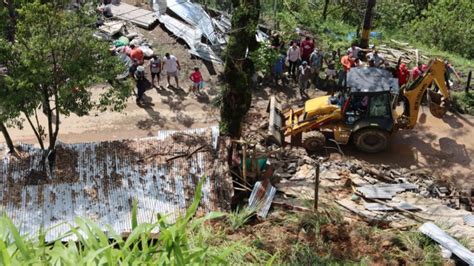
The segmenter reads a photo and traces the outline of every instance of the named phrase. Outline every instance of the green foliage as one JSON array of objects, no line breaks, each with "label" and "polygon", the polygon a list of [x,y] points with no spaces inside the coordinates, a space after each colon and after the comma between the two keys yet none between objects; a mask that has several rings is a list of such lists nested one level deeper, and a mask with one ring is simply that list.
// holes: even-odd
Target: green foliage
[{"label": "green foliage", "polygon": [[248,207],[240,208],[239,207],[234,211],[233,211],[226,216],[228,223],[234,231],[246,224],[251,217],[255,214],[255,209],[253,208]]},{"label": "green foliage", "polygon": [[376,11],[374,14],[373,22],[374,28],[379,28],[386,29],[391,31],[398,30],[406,26],[407,22],[409,22],[416,18],[417,14],[417,10],[415,9],[415,5],[410,1],[404,1],[378,0],[376,7]]},{"label": "green foliage", "polygon": [[401,232],[397,237],[399,242],[398,245],[401,246],[398,255],[399,258],[406,259],[414,264],[421,265],[442,265],[443,260],[439,247],[430,239],[424,235],[420,232],[416,231],[411,231],[407,232]]},{"label": "green foliage", "polygon": [[453,100],[454,108],[462,113],[466,113],[472,115],[474,115],[474,95],[473,93],[459,92],[453,92],[451,95]]},{"label": "green foliage", "polygon": [[439,0],[429,5],[428,9],[423,12],[422,16],[412,22],[410,26],[410,31],[413,35],[412,38],[424,43],[439,47],[441,49],[454,52],[470,59],[474,59],[474,48],[471,43],[474,43],[474,14],[471,12],[467,12],[467,10],[474,10],[474,2],[470,0]]},{"label": "green foliage", "polygon": [[[92,36],[94,29],[85,25],[92,25],[95,21],[87,8],[76,12],[64,10],[58,1],[43,3],[37,0],[25,3],[16,10],[18,14],[16,22],[14,43],[9,43],[4,38],[0,36],[0,64],[6,66],[8,70],[8,76],[4,77],[0,104],[3,108],[3,118],[13,119],[23,112],[29,118],[38,116],[37,110],[42,108],[50,120],[47,125],[38,124],[34,126],[30,124],[37,133],[38,140],[43,149],[42,141],[44,137],[49,136],[50,147],[54,147],[55,138],[59,130],[55,128],[53,116],[58,119],[62,115],[67,116],[73,113],[79,116],[87,115],[94,108],[102,110],[109,108],[116,111],[122,110],[125,106],[126,99],[131,95],[130,83],[116,81],[116,76],[124,72],[125,68],[118,58],[110,54],[107,43],[100,41]],[[94,89],[101,95],[93,98],[91,87],[95,84],[110,84],[102,89]]]},{"label": "green foliage", "polygon": [[257,70],[261,71],[264,76],[270,74],[272,70],[272,68],[276,61],[279,59],[280,55],[279,51],[267,45],[260,45],[260,46],[257,50],[250,53],[250,57],[254,64],[255,64],[256,70]]}]

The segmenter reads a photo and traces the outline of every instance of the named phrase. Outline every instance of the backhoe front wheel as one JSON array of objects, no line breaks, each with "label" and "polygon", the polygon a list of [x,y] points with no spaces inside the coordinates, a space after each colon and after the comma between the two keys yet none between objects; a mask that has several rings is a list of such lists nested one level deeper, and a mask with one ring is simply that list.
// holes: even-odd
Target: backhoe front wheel
[{"label": "backhoe front wheel", "polygon": [[384,150],[388,147],[389,140],[389,136],[388,132],[381,129],[373,128],[362,129],[355,132],[353,138],[355,146],[360,150],[364,152],[371,153],[376,153],[380,152]]},{"label": "backhoe front wheel", "polygon": [[324,147],[326,140],[325,135],[318,131],[311,131],[309,132],[303,133],[302,142],[302,146],[309,152],[315,152],[320,150]]}]

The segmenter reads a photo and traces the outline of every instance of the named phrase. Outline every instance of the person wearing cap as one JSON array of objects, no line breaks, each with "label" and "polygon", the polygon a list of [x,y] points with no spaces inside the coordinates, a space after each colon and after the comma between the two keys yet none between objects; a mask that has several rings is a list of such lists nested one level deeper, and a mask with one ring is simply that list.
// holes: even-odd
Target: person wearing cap
[{"label": "person wearing cap", "polygon": [[301,98],[304,99],[309,97],[307,93],[306,92],[307,87],[308,89],[308,85],[311,78],[311,68],[306,61],[303,61],[299,68],[298,74],[299,74],[298,78],[300,94]]},{"label": "person wearing cap", "polygon": [[134,76],[136,82],[137,90],[137,94],[136,103],[137,105],[141,105],[143,100],[143,96],[145,92],[146,88],[146,84],[145,71],[144,67],[141,65],[139,65],[136,69]]}]

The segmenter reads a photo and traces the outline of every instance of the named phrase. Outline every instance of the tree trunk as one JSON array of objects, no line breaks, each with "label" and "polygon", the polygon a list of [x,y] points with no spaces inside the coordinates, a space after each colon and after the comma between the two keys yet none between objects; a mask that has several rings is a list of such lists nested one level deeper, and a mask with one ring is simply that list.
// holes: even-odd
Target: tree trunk
[{"label": "tree trunk", "polygon": [[11,138],[5,125],[1,122],[0,123],[0,131],[1,131],[3,135],[7,145],[10,153],[14,153],[15,151],[13,143]]},{"label": "tree trunk", "polygon": [[234,10],[232,18],[232,32],[229,39],[225,56],[225,61],[224,76],[227,84],[222,91],[222,100],[220,130],[222,135],[227,135],[233,138],[239,138],[241,131],[241,122],[250,107],[251,101],[251,77],[255,72],[253,62],[246,57],[248,48],[250,52],[258,47],[255,37],[259,17],[260,7],[259,0],[233,0]]},{"label": "tree trunk", "polygon": [[324,6],[323,9],[323,21],[325,21],[327,17],[327,13],[330,0],[325,0]]},{"label": "tree trunk", "polygon": [[369,38],[371,29],[372,15],[373,8],[374,8],[376,4],[376,0],[368,0],[367,5],[366,11],[363,24],[363,28],[360,45],[363,48],[368,48],[369,42]]},{"label": "tree trunk", "polygon": [[9,19],[10,20],[8,24],[7,25],[6,32],[7,30],[6,35],[7,39],[11,42],[14,42],[15,37],[16,21],[15,11],[14,2],[13,0],[8,0],[7,3]]}]

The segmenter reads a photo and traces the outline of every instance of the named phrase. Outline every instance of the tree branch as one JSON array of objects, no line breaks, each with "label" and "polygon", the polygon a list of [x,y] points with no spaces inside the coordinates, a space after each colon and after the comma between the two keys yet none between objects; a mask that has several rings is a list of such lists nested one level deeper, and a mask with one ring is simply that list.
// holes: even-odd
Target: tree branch
[{"label": "tree branch", "polygon": [[39,134],[37,130],[33,124],[31,120],[31,119],[27,113],[23,111],[24,115],[26,116],[27,120],[29,123],[34,132],[34,133],[37,138],[39,143],[42,150],[44,150],[44,144],[40,134]]}]

